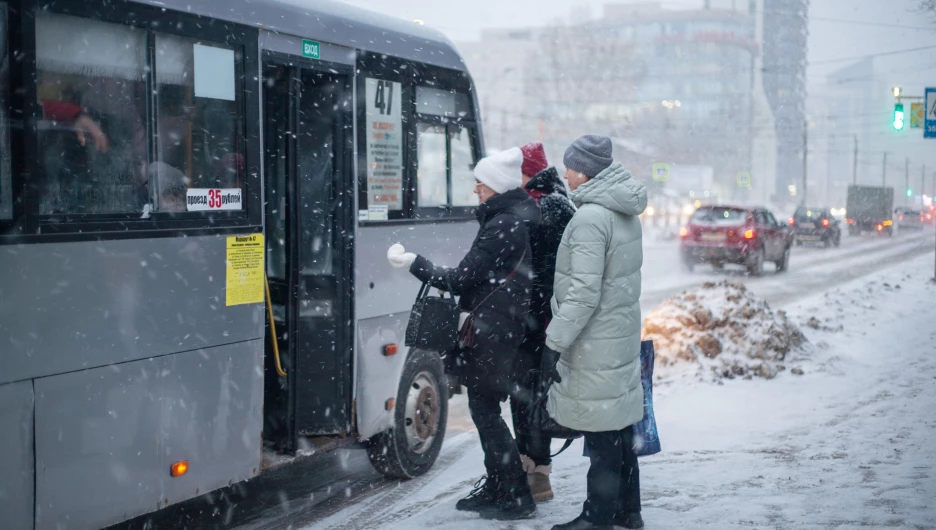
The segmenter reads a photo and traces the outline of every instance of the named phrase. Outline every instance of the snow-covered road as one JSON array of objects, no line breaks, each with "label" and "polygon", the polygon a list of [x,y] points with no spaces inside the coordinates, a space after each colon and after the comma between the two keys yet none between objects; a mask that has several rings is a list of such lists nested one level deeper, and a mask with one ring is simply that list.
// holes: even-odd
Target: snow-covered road
[{"label": "snow-covered road", "polygon": [[[741,529],[936,528],[936,372],[936,285],[932,284],[932,256],[917,258],[784,306],[800,324],[816,313],[830,317],[843,331],[806,330],[814,349],[796,364],[806,375],[781,374],[777,379],[661,387],[656,394],[656,407],[664,452],[640,461],[646,528]],[[541,505],[536,519],[512,523],[494,523],[454,510],[455,501],[470,490],[471,482],[481,474],[481,451],[472,432],[455,435],[447,443],[440,463],[423,479],[393,484],[308,526],[309,530],[331,528],[427,528],[452,529],[486,528],[541,529],[571,519],[578,513],[584,496],[587,459],[582,458],[580,441],[554,462],[555,500]],[[291,526],[287,518],[278,527]]]}]

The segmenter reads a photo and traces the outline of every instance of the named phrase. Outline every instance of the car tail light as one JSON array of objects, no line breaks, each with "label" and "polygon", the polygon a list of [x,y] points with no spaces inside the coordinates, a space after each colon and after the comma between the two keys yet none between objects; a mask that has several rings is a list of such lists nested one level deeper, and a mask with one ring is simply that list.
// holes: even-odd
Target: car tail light
[{"label": "car tail light", "polygon": [[682,237],[684,238],[688,236],[689,232],[687,227],[681,227],[680,230],[680,237]]},{"label": "car tail light", "polygon": [[929,220],[933,219],[932,218],[932,214],[927,214],[926,217]]},{"label": "car tail light", "polygon": [[[899,218],[899,220],[902,220],[900,221],[904,220],[904,216],[902,215],[900,215]],[[921,219],[922,221],[922,216]]]},{"label": "car tail light", "polygon": [[848,224],[854,224],[854,219],[848,218],[846,220]]},{"label": "car tail light", "polygon": [[822,219],[822,221],[821,223],[823,227],[827,227],[831,224],[830,223],[829,219]]},{"label": "car tail light", "polygon": [[883,225],[879,224],[878,224],[876,228],[879,232],[883,230]]},{"label": "car tail light", "polygon": [[794,217],[793,219],[792,217],[788,219],[788,225],[793,226],[795,223]]},{"label": "car tail light", "polygon": [[755,234],[755,231],[751,229],[745,231],[744,235],[745,239],[753,239]]}]

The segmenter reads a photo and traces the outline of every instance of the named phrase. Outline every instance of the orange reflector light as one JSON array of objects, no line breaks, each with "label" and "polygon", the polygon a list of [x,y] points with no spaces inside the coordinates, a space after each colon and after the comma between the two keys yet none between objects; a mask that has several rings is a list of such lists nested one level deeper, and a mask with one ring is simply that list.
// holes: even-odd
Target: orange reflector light
[{"label": "orange reflector light", "polygon": [[396,344],[388,344],[383,347],[383,352],[385,356],[390,356],[394,355],[398,353],[398,345]]},{"label": "orange reflector light", "polygon": [[687,227],[681,227],[680,230],[680,236],[683,237],[687,237],[689,232]]},{"label": "orange reflector light", "polygon": [[389,411],[394,409],[395,407],[395,400],[394,398],[390,398],[386,400],[385,405],[385,410]]},{"label": "orange reflector light", "polygon": [[744,234],[745,239],[753,239],[754,237],[754,230],[746,230]]},{"label": "orange reflector light", "polygon": [[891,226],[893,223],[893,221],[891,220],[886,220],[883,222],[883,226]]},{"label": "orange reflector light", "polygon": [[189,466],[187,461],[183,460],[172,465],[171,468],[171,477],[178,477],[183,475],[187,473]]}]

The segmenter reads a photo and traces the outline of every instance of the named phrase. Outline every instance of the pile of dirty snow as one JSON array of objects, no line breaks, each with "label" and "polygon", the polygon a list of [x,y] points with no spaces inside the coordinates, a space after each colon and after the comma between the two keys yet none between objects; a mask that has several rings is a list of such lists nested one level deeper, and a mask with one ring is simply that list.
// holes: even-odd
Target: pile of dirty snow
[{"label": "pile of dirty snow", "polygon": [[707,282],[698,290],[685,292],[668,300],[647,315],[643,329],[643,338],[654,342],[657,372],[663,379],[670,372],[667,368],[687,368],[703,380],[741,377],[748,379],[755,377],[771,379],[785,369],[783,362],[792,351],[800,349],[806,342],[805,336],[787,317],[785,311],[773,311],[765,301],[753,295],[743,284],[729,281]]}]

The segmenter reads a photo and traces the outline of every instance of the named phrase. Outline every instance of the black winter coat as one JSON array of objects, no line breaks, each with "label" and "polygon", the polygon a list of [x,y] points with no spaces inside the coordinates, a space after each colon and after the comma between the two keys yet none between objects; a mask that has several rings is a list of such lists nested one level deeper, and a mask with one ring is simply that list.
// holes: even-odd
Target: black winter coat
[{"label": "black winter coat", "polygon": [[534,273],[530,312],[528,320],[527,333],[528,340],[536,344],[545,342],[545,329],[552,314],[550,302],[552,297],[557,253],[565,229],[577,210],[569,198],[565,187],[554,167],[549,167],[532,178],[523,189],[537,202],[541,215],[539,220],[530,223],[530,235]]},{"label": "black winter coat", "polygon": [[[460,297],[460,306],[464,312],[474,311],[476,330],[474,346],[470,350],[458,352],[464,384],[478,382],[506,391],[519,345],[524,336],[529,308],[532,279],[532,252],[529,247],[528,222],[537,220],[539,216],[535,203],[524,190],[517,188],[492,197],[478,207],[477,214],[481,227],[470,249],[457,267],[451,268],[436,266],[423,256],[418,256],[409,271],[420,280],[442,290],[450,290]],[[509,282],[503,282],[519,264],[518,271]]]}]

